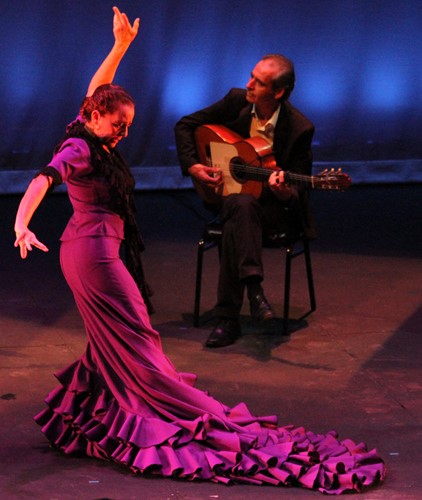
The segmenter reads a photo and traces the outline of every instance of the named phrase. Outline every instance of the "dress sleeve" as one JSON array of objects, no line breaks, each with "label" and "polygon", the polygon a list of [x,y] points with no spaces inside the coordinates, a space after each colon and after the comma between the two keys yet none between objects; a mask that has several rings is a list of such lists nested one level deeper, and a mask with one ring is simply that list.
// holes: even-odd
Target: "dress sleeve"
[{"label": "dress sleeve", "polygon": [[50,175],[53,177],[53,181],[55,184],[58,177],[51,173],[51,169],[54,169],[60,177],[62,182],[66,182],[67,180],[92,173],[93,168],[90,161],[91,155],[88,144],[82,139],[76,138],[71,138],[64,141],[58,152],[53,157],[44,171],[44,175]]}]

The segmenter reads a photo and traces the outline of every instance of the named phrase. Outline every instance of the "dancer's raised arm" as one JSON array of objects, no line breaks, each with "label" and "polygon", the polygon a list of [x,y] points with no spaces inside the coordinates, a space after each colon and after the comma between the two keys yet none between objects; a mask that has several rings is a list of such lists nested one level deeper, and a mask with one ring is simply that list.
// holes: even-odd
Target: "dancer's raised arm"
[{"label": "dancer's raised arm", "polygon": [[117,69],[124,55],[137,34],[139,29],[140,19],[138,18],[131,24],[126,14],[121,12],[117,7],[113,7],[114,14],[113,21],[113,32],[115,40],[113,47],[92,78],[87,91],[87,96],[91,96],[97,87],[103,84],[112,83]]}]

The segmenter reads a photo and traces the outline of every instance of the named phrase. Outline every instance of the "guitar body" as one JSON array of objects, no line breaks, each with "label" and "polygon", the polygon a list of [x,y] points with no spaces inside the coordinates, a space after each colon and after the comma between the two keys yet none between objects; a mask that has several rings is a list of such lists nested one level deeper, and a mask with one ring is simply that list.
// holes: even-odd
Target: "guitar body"
[{"label": "guitar body", "polygon": [[216,125],[204,125],[197,128],[196,133],[196,143],[201,163],[218,168],[221,172],[223,179],[222,185],[216,190],[209,188],[198,183],[194,183],[199,194],[207,203],[216,203],[222,195],[224,197],[235,193],[250,194],[257,198],[260,197],[269,174],[256,176],[245,174],[244,165],[258,169],[277,169],[271,147],[264,139],[257,137],[245,139],[224,126]]},{"label": "guitar body", "polygon": [[[275,171],[281,169],[276,164],[272,151],[272,147],[261,137],[243,138],[226,127],[219,125],[203,125],[198,127],[195,134],[197,150],[202,164],[220,169],[223,183],[216,189],[205,186],[192,178],[195,188],[205,203],[218,204],[221,198],[236,193],[249,194],[258,199],[261,195],[269,177]],[[286,183],[306,186],[313,189],[334,190],[343,191],[351,185],[351,178],[339,168],[336,172],[333,168],[312,176],[303,175],[294,172],[284,171],[284,179]]]}]

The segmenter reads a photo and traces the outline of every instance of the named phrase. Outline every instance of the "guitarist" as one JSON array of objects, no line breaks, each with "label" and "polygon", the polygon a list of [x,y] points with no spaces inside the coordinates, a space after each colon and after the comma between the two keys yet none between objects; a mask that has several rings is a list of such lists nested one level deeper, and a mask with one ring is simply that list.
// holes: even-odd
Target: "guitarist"
[{"label": "guitarist", "polygon": [[[285,231],[287,225],[296,231],[304,231],[308,238],[314,237],[305,188],[287,184],[284,180],[283,170],[311,176],[312,161],[311,144],[314,128],[313,124],[287,101],[295,85],[295,75],[293,63],[282,55],[272,54],[265,56],[255,65],[245,89],[232,88],[222,99],[206,108],[181,118],[175,126],[177,152],[183,175],[190,175],[195,183],[207,187],[217,188],[222,182],[217,169],[201,164],[195,140],[195,131],[199,125],[210,124],[223,125],[244,138],[260,136],[270,143],[276,163],[282,170],[271,174],[266,188],[258,200],[249,194],[235,193],[220,199],[212,209],[217,210],[224,225],[217,297],[217,303],[214,310],[218,321],[206,342],[206,346],[215,348],[230,345],[241,335],[240,316],[245,288],[250,304],[251,315],[254,320],[265,321],[274,318],[274,311],[266,299],[262,285],[263,278],[262,245],[267,235]],[[295,215],[286,221],[286,213]]]}]

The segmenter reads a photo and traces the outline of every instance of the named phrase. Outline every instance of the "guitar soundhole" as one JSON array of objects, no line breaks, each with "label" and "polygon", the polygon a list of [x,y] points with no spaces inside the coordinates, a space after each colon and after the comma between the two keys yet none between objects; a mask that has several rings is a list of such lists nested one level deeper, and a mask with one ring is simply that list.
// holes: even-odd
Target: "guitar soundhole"
[{"label": "guitar soundhole", "polygon": [[242,158],[238,157],[233,157],[230,162],[230,170],[232,177],[238,181],[239,183],[245,182],[248,180],[247,176],[247,172],[245,168],[246,163],[245,162]]}]

